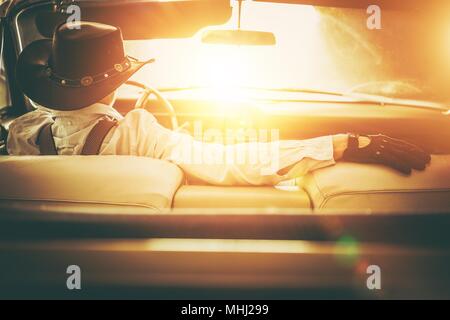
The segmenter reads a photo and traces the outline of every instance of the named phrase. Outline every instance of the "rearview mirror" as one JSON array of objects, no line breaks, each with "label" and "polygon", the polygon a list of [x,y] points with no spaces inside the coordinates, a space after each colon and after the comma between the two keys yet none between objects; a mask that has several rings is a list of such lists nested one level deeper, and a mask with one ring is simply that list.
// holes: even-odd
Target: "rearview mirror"
[{"label": "rearview mirror", "polygon": [[270,32],[257,31],[245,30],[238,29],[236,30],[209,30],[203,33],[202,38],[202,43],[209,44],[241,45],[268,46],[275,45],[276,43],[275,35]]}]

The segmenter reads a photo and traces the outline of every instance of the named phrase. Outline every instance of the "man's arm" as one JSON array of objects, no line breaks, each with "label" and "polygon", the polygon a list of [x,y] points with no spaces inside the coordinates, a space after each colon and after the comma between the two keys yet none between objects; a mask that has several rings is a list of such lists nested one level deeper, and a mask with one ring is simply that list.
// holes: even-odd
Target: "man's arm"
[{"label": "man's arm", "polygon": [[[344,153],[348,146],[348,135],[346,134],[338,134],[332,136],[333,142],[333,157],[335,161],[340,161],[343,157]],[[359,147],[361,148],[365,147],[370,144],[370,138],[364,136],[360,136],[359,139]],[[278,174],[282,175],[286,174],[292,169],[293,165],[292,166],[281,169],[278,173]]]},{"label": "man's arm", "polygon": [[190,180],[197,180],[218,185],[271,185],[303,175],[313,170],[334,164],[334,144],[345,145],[345,139],[340,139],[329,136],[305,140],[296,140],[240,143],[231,145],[226,145],[219,143],[206,143],[196,140],[190,135],[174,132],[159,125],[154,117],[144,110],[134,110],[128,114],[115,131],[108,146],[103,150],[101,154],[126,154],[151,157],[170,161],[180,166],[184,171]]},{"label": "man's arm", "polygon": [[415,146],[406,142],[380,135],[376,136],[359,136],[342,134],[305,140],[290,140],[282,141],[241,143],[232,145],[225,145],[221,143],[206,143],[195,140],[192,136],[171,131],[161,126],[151,114],[144,110],[134,110],[128,114],[116,129],[107,147],[103,150],[101,154],[120,154],[144,156],[171,161],[183,169],[188,178],[218,185],[274,185],[282,181],[298,177],[317,169],[332,165],[339,160],[386,165],[404,173],[409,173],[413,169],[424,169],[426,164],[430,161],[430,156]]}]

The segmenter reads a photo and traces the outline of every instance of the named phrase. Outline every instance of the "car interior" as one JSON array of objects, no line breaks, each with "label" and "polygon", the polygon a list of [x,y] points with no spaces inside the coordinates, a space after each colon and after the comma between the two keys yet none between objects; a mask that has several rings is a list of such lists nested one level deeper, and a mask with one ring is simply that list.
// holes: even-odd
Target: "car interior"
[{"label": "car interior", "polygon": [[[416,144],[433,155],[427,169],[407,176],[383,166],[341,162],[275,186],[216,186],[188,179],[177,165],[158,159],[129,156],[14,156],[5,154],[6,135],[11,121],[37,107],[20,90],[15,80],[15,66],[19,53],[33,41],[51,37],[54,29],[67,19],[70,1],[16,1],[1,3],[2,63],[2,154],[0,163],[0,284],[10,290],[0,297],[33,297],[40,296],[76,298],[82,295],[59,288],[66,276],[65,266],[77,262],[83,270],[84,295],[91,297],[127,297],[180,298],[190,297],[277,298],[417,298],[450,297],[448,267],[450,260],[450,115],[448,90],[442,89],[444,79],[450,79],[450,37],[447,44],[446,60],[436,66],[437,54],[445,54],[436,48],[428,49],[436,54],[424,61],[417,47],[428,45],[429,15],[436,24],[445,22],[444,10],[426,10],[416,1],[377,1],[386,11],[385,25],[372,48],[361,35],[349,31],[360,17],[367,17],[365,1],[320,1],[308,0],[270,1],[166,1],[100,0],[78,1],[84,20],[106,23],[121,27],[127,49],[133,54],[155,59],[155,63],[139,73],[122,87],[114,108],[124,115],[136,108],[143,108],[152,113],[163,126],[195,135],[199,122],[202,130],[279,130],[279,138],[285,140],[305,139],[341,133],[384,134]],[[270,78],[264,68],[258,69],[260,81],[254,86],[243,86],[245,100],[230,83],[239,83],[247,74],[232,73],[228,83],[219,82],[219,91],[204,84],[175,85],[172,80],[192,79],[204,52],[193,48],[194,42],[212,52],[228,45],[200,44],[204,30],[229,29],[236,25],[238,5],[242,5],[242,23],[261,32],[274,32],[274,39],[262,33],[254,36],[277,44],[246,47],[242,45],[244,63],[250,58],[277,68],[287,61],[274,48],[290,48],[290,38],[272,28],[286,10],[303,15],[303,21],[309,21],[311,9],[321,18],[328,36],[325,47],[318,43],[307,23],[302,30],[293,29],[298,18],[286,19],[291,34],[306,42],[292,49],[311,53],[305,39],[336,54],[337,58],[312,73],[338,73],[344,69],[368,90],[335,93],[308,89],[301,79],[297,88],[284,80],[284,69]],[[423,87],[437,83],[435,92],[431,93],[401,82],[384,81],[379,92],[372,94],[369,87],[376,84],[378,75],[368,76],[372,64],[362,59],[383,54],[390,56],[380,63],[391,64],[389,71],[401,78],[427,81]],[[385,271],[382,293],[365,290],[366,265],[379,264]],[[400,15],[410,17],[412,26],[397,26],[395,37],[390,34],[386,25],[394,26]],[[213,56],[212,63],[229,59],[229,63],[236,63],[236,53],[224,48],[225,54]],[[376,100],[390,90],[400,92],[398,96]],[[274,82],[272,89],[259,84],[268,79]],[[208,64],[204,72],[221,73]],[[308,68],[308,63],[299,63],[295,67]],[[388,50],[395,43],[400,49]]]}]

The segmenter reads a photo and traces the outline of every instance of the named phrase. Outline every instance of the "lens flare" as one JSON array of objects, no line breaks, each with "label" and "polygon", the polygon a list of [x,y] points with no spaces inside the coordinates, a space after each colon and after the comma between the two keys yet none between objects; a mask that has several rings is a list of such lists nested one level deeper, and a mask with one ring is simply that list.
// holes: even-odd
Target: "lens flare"
[{"label": "lens flare", "polygon": [[351,236],[345,235],[338,239],[335,245],[335,256],[338,262],[343,265],[349,267],[353,267],[357,262],[359,258],[359,245],[357,240]]}]

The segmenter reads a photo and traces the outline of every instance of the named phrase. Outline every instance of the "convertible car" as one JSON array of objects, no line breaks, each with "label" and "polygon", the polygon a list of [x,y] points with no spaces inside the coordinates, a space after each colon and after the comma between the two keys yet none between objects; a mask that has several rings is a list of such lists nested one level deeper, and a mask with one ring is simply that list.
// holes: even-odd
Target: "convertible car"
[{"label": "convertible car", "polygon": [[[0,298],[7,298],[305,298],[450,298],[450,22],[449,1],[264,0],[244,1],[214,0],[171,1],[131,0],[12,0],[0,1],[1,63],[0,100],[1,115],[0,200]],[[139,71],[120,89],[115,108],[123,115],[137,107],[151,112],[163,126],[204,138],[205,133],[276,131],[280,139],[293,140],[341,133],[384,134],[414,143],[433,155],[427,169],[407,176],[383,166],[341,162],[275,186],[216,186],[189,180],[176,164],[152,158],[125,156],[10,156],[5,146],[10,122],[37,107],[22,93],[14,75],[18,54],[33,41],[51,37],[57,25],[76,17],[118,26],[123,32],[127,53],[142,59],[155,58],[155,62]],[[81,270],[81,290],[70,290],[67,285],[68,267],[75,265]],[[382,280],[376,287],[368,285],[374,265]]]}]

